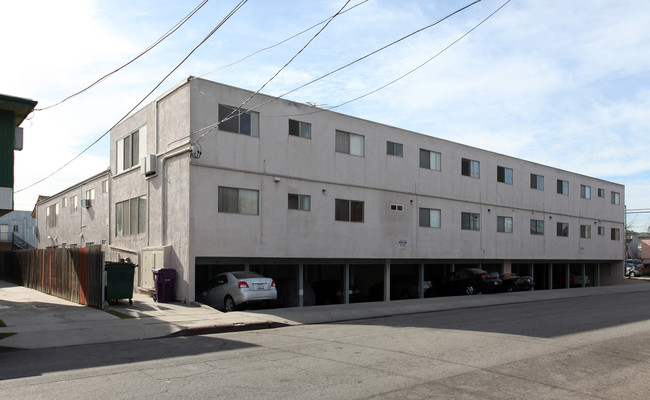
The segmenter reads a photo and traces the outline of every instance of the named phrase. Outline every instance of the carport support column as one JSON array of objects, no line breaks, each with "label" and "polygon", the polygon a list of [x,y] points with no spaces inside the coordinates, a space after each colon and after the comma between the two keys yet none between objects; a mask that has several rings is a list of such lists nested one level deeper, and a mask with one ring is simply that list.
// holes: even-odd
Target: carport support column
[{"label": "carport support column", "polygon": [[566,288],[570,288],[570,264],[566,264],[565,271],[565,286]]},{"label": "carport support column", "polygon": [[546,265],[548,269],[547,273],[548,277],[548,289],[551,290],[553,289],[553,283],[552,285],[553,279],[553,265],[551,262],[550,264],[546,264]]},{"label": "carport support column", "polygon": [[597,263],[596,265],[595,280],[594,282],[595,286],[600,286],[600,263]]},{"label": "carport support column", "polygon": [[304,300],[304,269],[303,264],[299,264],[298,267],[298,307],[303,307],[304,303],[303,298]]},{"label": "carport support column", "polygon": [[249,272],[250,270],[250,264],[245,264],[244,267],[244,271]]},{"label": "carport support column", "polygon": [[419,274],[419,294],[418,292],[419,298],[424,298],[424,264],[419,264],[418,270]]},{"label": "carport support column", "polygon": [[385,261],[384,272],[384,301],[390,301],[390,288],[391,264],[390,259],[386,259]]},{"label": "carport support column", "polygon": [[349,298],[350,276],[350,264],[345,264],[344,267],[343,286],[342,284],[343,302],[345,304],[349,304]]},{"label": "carport support column", "polygon": [[586,285],[586,279],[585,270],[586,268],[585,263],[582,263],[581,265],[582,283],[582,287],[585,287]]},{"label": "carport support column", "polygon": [[[532,262],[529,266],[529,274],[534,282],[535,281],[534,270],[534,265]],[[534,291],[534,288],[533,289]]]}]

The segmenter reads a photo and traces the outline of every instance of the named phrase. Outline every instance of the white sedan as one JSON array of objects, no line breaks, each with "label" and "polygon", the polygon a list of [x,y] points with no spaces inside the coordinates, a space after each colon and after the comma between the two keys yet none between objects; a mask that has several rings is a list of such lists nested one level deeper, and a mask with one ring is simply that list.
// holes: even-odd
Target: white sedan
[{"label": "white sedan", "polygon": [[232,311],[243,304],[260,303],[272,303],[276,301],[277,297],[277,293],[274,280],[249,271],[236,271],[234,272],[228,272],[214,276],[202,285],[196,295],[196,300],[203,303],[226,312]]}]

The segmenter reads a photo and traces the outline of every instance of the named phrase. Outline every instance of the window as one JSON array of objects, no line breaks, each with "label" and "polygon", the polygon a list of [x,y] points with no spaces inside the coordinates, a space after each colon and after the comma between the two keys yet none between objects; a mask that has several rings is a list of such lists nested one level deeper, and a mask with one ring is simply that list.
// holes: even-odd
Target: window
[{"label": "window", "polygon": [[598,191],[598,197],[603,198],[605,198],[605,190],[601,188],[599,188]]},{"label": "window", "polygon": [[569,235],[569,224],[567,223],[558,222],[557,225],[557,236],[564,237],[568,237]]},{"label": "window", "polygon": [[73,213],[77,211],[79,206],[79,200],[77,195],[76,195],[71,198],[70,207],[70,213]]},{"label": "window", "polygon": [[420,167],[423,168],[441,171],[441,153],[422,149],[420,149]]},{"label": "window", "polygon": [[224,187],[219,187],[218,192],[218,211],[226,213],[234,213],[250,215],[259,215],[259,193],[257,190],[243,189]]},{"label": "window", "polygon": [[441,228],[441,210],[437,209],[419,208],[419,227]]},{"label": "window", "polygon": [[128,170],[138,165],[140,158],[145,157],[146,147],[146,127],[143,127],[131,133],[125,137],[117,141],[117,169],[118,173]]},{"label": "window", "polygon": [[580,192],[581,198],[587,199],[591,199],[591,188],[590,186],[582,185],[580,187]]},{"label": "window", "polygon": [[147,218],[146,213],[147,209],[146,204],[146,196],[142,196],[120,202],[115,204],[116,236],[124,236],[140,234],[146,232],[146,226]]},{"label": "window", "polygon": [[403,144],[389,141],[387,141],[387,153],[388,155],[392,155],[400,157],[403,157]]},{"label": "window", "polygon": [[591,226],[589,225],[580,225],[580,237],[588,239],[591,238]]},{"label": "window", "polygon": [[497,181],[500,182],[512,185],[513,183],[513,170],[510,168],[499,166],[497,168]]},{"label": "window", "polygon": [[86,197],[84,197],[88,200],[95,200],[95,190],[94,188],[86,191]]},{"label": "window", "polygon": [[400,204],[391,204],[390,207],[391,211],[403,212],[404,208],[404,206]]},{"label": "window", "polygon": [[15,233],[19,233],[19,225],[13,225],[13,232]]},{"label": "window", "polygon": [[611,204],[620,204],[620,193],[616,192],[611,192]]},{"label": "window", "polygon": [[544,235],[544,221],[542,220],[537,220],[531,219],[530,222],[530,234],[533,235]]},{"label": "window", "polygon": [[475,213],[461,212],[461,229],[466,230],[473,230],[480,231],[480,214]]},{"label": "window", "polygon": [[341,199],[335,199],[335,220],[339,221],[360,222],[364,222],[364,202],[362,201],[347,200]]},{"label": "window", "polygon": [[245,110],[221,104],[219,104],[219,130],[240,134],[256,137],[259,137],[259,113]]},{"label": "window", "polygon": [[569,182],[567,181],[558,179],[557,182],[557,193],[559,194],[568,195],[569,193]]},{"label": "window", "polygon": [[530,174],[531,188],[534,189],[540,190],[544,190],[544,176],[540,175],[532,174]]},{"label": "window", "polygon": [[603,226],[599,226],[598,229],[598,235],[603,236],[605,235],[605,228]]},{"label": "window", "polygon": [[58,226],[59,216],[59,203],[56,203],[46,208],[46,224],[48,228],[53,228]]},{"label": "window", "polygon": [[66,208],[67,206],[67,197],[63,197],[62,200],[61,205],[62,203],[62,208]]},{"label": "window", "polygon": [[508,233],[512,233],[513,231],[513,218],[511,217],[497,216],[497,232]]},{"label": "window", "polygon": [[476,178],[480,178],[480,165],[479,161],[471,160],[462,158],[461,163],[461,171],[462,175],[471,177]]},{"label": "window", "polygon": [[611,228],[611,240],[615,240],[616,241],[620,240],[620,229],[618,228]]},{"label": "window", "polygon": [[102,193],[108,193],[109,189],[108,183],[108,179],[102,181]]},{"label": "window", "polygon": [[364,157],[364,136],[352,133],[336,130],[336,139],[335,148],[336,152],[344,153],[357,156]]},{"label": "window", "polygon": [[288,194],[288,208],[291,209],[306,211],[310,211],[310,196],[308,195],[292,194]]},{"label": "window", "polygon": [[297,136],[309,139],[311,138],[311,124],[309,123],[289,119],[289,135]]}]

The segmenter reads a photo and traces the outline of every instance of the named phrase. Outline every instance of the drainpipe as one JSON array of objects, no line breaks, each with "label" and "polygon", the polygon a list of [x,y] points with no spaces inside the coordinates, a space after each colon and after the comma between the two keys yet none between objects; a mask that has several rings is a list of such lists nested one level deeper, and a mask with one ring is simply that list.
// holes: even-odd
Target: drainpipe
[{"label": "drainpipe", "polygon": [[160,170],[161,178],[161,227],[162,231],[161,246],[165,246],[167,242],[167,218],[165,217],[167,212],[167,189],[165,173],[165,163],[169,159],[191,151],[191,147],[187,144],[183,144],[177,148],[163,155],[161,159],[161,172]]}]

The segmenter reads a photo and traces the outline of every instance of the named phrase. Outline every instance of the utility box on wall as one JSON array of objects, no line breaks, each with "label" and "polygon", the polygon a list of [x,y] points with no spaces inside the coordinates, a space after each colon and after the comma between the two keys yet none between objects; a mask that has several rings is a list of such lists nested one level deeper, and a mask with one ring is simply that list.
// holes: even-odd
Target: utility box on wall
[{"label": "utility box on wall", "polygon": [[144,289],[151,290],[155,288],[155,284],[153,274],[153,270],[167,267],[171,267],[170,263],[171,257],[171,246],[166,246],[162,247],[158,247],[143,249],[142,252],[142,262],[140,266],[140,287]]}]

